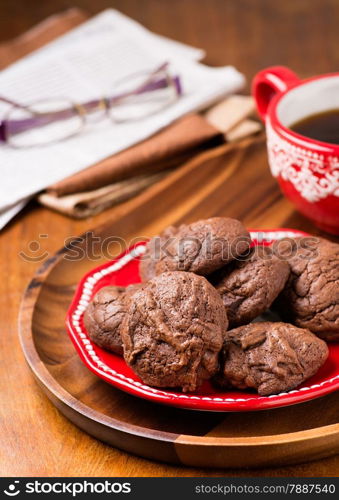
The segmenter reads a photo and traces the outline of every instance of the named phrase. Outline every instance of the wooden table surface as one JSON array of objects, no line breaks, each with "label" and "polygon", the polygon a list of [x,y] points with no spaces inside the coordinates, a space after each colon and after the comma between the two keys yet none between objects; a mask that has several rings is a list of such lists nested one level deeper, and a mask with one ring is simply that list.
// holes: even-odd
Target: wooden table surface
[{"label": "wooden table surface", "polygon": [[[0,233],[1,306],[0,369],[0,417],[1,425],[0,476],[199,476],[336,476],[339,471],[339,456],[311,463],[283,468],[248,471],[242,470],[206,470],[175,467],[142,459],[109,447],[83,433],[61,416],[36,385],[26,365],[18,342],[17,329],[18,308],[23,291],[39,264],[21,260],[20,252],[29,252],[29,242],[40,241],[41,252],[51,255],[62,246],[66,237],[79,234],[106,221],[115,214],[128,209],[128,203],[85,221],[74,221],[32,204],[4,230]],[[287,64],[303,77],[317,73],[337,71],[339,66],[339,2],[335,0],[117,0],[80,1],[52,0],[48,2],[29,0],[2,0],[0,11],[0,40],[16,36],[47,16],[71,6],[78,6],[93,14],[107,7],[116,7],[156,32],[206,49],[208,56],[206,61],[213,65],[233,64],[247,76],[249,82],[257,70],[272,64]],[[253,208],[253,197],[249,196],[219,205],[218,213],[242,218],[248,226],[270,227],[283,225],[316,232],[312,224],[295,212],[289,202],[282,198],[272,181],[267,170],[261,181],[268,186],[266,201]],[[243,183],[244,192],[254,187],[239,176],[238,183]],[[204,207],[214,214],[215,208]],[[49,235],[42,239],[41,234]]]}]

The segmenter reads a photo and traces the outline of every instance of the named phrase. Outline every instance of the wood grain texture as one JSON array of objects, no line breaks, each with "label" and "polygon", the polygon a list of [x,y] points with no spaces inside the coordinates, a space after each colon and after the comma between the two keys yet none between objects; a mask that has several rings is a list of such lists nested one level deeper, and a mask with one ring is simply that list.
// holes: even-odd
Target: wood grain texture
[{"label": "wood grain texture", "polygon": [[[87,242],[85,238],[79,246],[84,256],[80,261],[71,259],[75,247],[65,248],[47,262],[35,276],[27,289],[22,303],[19,322],[20,336],[25,356],[39,384],[56,407],[76,425],[98,439],[124,450],[145,457],[172,463],[208,467],[248,467],[299,463],[339,453],[339,424],[336,419],[339,412],[339,400],[336,394],[304,404],[269,411],[255,412],[243,414],[227,413],[193,412],[150,403],[114,388],[88,371],[75,352],[73,345],[65,330],[65,316],[80,276],[93,269],[93,261],[87,251]],[[232,155],[238,152],[236,148],[222,147],[213,152],[206,153],[180,170],[186,177],[183,183],[177,171],[163,191],[162,197],[170,204],[173,191],[178,192],[180,186],[192,187],[198,169],[203,175],[202,184],[210,174],[209,168],[224,165],[221,170],[228,170],[223,160],[226,153],[228,158],[227,164],[232,164]],[[94,232],[95,238],[102,243],[115,232],[115,218]],[[260,141],[248,141],[244,146],[245,156],[242,162],[244,166],[251,157],[252,146],[261,145],[261,154],[264,155],[263,145]],[[151,216],[152,205],[145,211],[146,198],[152,198],[154,204],[157,193],[152,190],[143,198],[143,211]],[[128,213],[118,221],[122,224],[130,217]],[[320,420],[317,411],[321,405]]]},{"label": "wood grain texture", "polygon": [[[104,444],[81,431],[60,414],[38,387],[24,361],[17,335],[17,320],[19,304],[23,291],[40,263],[21,259],[19,252],[25,252],[32,258],[45,251],[51,257],[69,236],[76,236],[114,217],[117,222],[116,229],[118,235],[139,235],[141,225],[145,233],[151,235],[173,220],[182,220],[218,214],[239,217],[249,226],[265,227],[284,226],[316,232],[311,223],[295,212],[290,203],[281,196],[275,183],[270,177],[266,160],[254,154],[252,163],[245,169],[235,169],[228,178],[226,171],[219,171],[218,179],[224,179],[223,189],[219,188],[212,168],[206,185],[197,182],[191,192],[180,186],[179,194],[175,193],[166,214],[161,216],[162,188],[156,187],[157,193],[156,202],[147,216],[141,212],[139,203],[147,194],[85,221],[74,221],[39,207],[33,204],[0,234],[1,310],[0,360],[1,366],[0,389],[1,398],[0,413],[1,436],[0,459],[0,475],[51,476],[55,475],[78,476],[248,476],[249,472],[243,469],[212,470],[171,466],[139,458]],[[73,0],[72,5],[82,7],[92,14],[106,7],[115,7],[138,20],[154,31],[205,48],[208,54],[207,61],[212,64],[235,64],[250,80],[256,71],[270,64],[286,64],[305,77],[316,73],[337,71],[339,63],[339,33],[337,27],[339,5],[336,0],[289,0],[280,1],[262,0],[170,0],[96,0]],[[1,5],[0,36],[3,40],[16,36],[47,16],[70,6],[68,0],[53,0],[46,2],[27,0],[2,0]],[[339,470],[339,456],[301,465],[251,470],[251,474],[257,476],[324,476],[337,475]],[[41,250],[34,252],[29,250],[29,242],[37,240]],[[118,221],[127,213],[132,214],[124,227]],[[312,418],[321,423],[321,410],[312,412]],[[333,424],[338,421],[338,414],[334,404]],[[247,424],[240,419],[239,426]],[[301,416],[296,412],[295,420]]]}]

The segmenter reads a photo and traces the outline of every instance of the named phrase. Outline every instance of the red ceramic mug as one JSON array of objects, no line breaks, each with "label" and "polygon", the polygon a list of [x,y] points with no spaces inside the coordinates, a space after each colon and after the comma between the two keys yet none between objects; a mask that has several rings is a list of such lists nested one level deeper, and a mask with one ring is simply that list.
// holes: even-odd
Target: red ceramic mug
[{"label": "red ceramic mug", "polygon": [[266,126],[268,155],[271,172],[277,179],[283,192],[295,205],[299,211],[309,218],[320,228],[327,232],[339,235],[339,145],[332,144],[311,139],[296,133],[289,128],[293,124],[310,115],[333,109],[339,109],[339,73],[323,75],[304,80],[300,80],[290,69],[280,66],[274,66],[259,72],[254,78],[252,88],[258,111]]}]

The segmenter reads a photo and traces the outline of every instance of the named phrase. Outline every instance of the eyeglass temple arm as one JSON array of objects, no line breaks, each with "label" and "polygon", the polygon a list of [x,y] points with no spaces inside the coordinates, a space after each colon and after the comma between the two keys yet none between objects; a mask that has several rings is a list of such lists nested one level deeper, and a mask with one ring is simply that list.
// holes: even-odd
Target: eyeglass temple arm
[{"label": "eyeglass temple arm", "polygon": [[5,128],[5,124],[4,121],[1,121],[0,124],[0,142],[6,142]]},{"label": "eyeglass temple arm", "polygon": [[[135,95],[139,95],[143,93],[157,90],[162,88],[166,88],[168,85],[168,78],[162,78],[155,81],[148,81],[142,85],[138,88],[131,91],[120,94],[118,94],[106,99],[110,105],[114,105],[120,100],[127,97]],[[173,76],[172,80],[174,84],[175,90],[178,96],[182,95],[182,90],[181,81],[179,76]]]},{"label": "eyeglass temple arm", "polygon": [[36,117],[22,119],[8,120],[3,120],[0,124],[0,142],[7,142],[7,127],[11,124],[11,134],[16,134],[27,131],[32,128],[37,126],[42,127],[50,124],[54,122],[68,118],[74,116],[77,112],[74,108],[70,108],[55,112],[37,114]]},{"label": "eyeglass temple arm", "polygon": [[[3,121],[2,119],[0,122],[0,142],[6,142],[5,123],[4,119]],[[18,103],[2,96],[0,96],[0,101],[13,106],[20,106]]]}]

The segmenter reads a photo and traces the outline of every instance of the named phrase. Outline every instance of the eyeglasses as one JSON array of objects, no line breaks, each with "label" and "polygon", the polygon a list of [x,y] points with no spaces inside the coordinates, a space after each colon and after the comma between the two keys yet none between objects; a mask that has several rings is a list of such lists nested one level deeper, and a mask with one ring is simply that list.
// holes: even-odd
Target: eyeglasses
[{"label": "eyeglasses", "polygon": [[63,99],[56,99],[44,100],[30,104],[19,104],[8,99],[0,97],[0,101],[11,105],[0,123],[0,141],[16,148],[21,148],[46,145],[67,139],[80,133],[84,129],[88,122],[93,122],[108,117],[115,123],[121,123],[143,119],[162,110],[177,100],[182,93],[181,84],[179,76],[172,76],[168,69],[168,63],[164,63],[151,73],[133,74],[114,84],[114,94],[110,97],[106,97],[79,104]]}]

